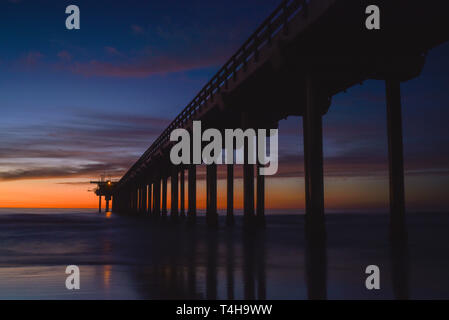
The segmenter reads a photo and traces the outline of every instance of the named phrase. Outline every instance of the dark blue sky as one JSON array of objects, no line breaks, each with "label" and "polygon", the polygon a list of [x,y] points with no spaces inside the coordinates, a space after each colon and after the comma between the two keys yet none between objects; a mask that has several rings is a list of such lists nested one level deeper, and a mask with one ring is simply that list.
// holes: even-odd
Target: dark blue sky
[{"label": "dark blue sky", "polygon": [[[165,127],[277,5],[279,0],[203,1],[62,1],[0,0],[0,179],[6,181],[21,179],[78,178],[86,179],[105,171],[117,177],[124,173]],[[418,78],[403,84],[404,142],[407,192],[409,206],[420,209],[448,209],[449,171],[449,130],[447,125],[449,100],[449,45],[445,44],[430,52],[423,74]],[[324,119],[325,147],[325,169],[327,177],[358,180],[362,188],[383,194],[387,175],[384,83],[378,81],[368,81],[334,97],[331,109]],[[302,177],[302,140],[300,119],[294,117],[280,123],[281,162],[279,178]],[[65,25],[65,7],[70,4],[79,5],[81,13],[81,30],[66,30]],[[382,191],[376,190],[376,178],[382,181]],[[326,189],[338,188],[330,181]],[[425,189],[419,197],[419,187],[425,185]]]},{"label": "dark blue sky", "polygon": [[[0,37],[2,44],[0,52],[0,83],[2,92],[0,100],[3,117],[1,125],[9,134],[2,139],[2,147],[17,146],[16,140],[36,140],[29,143],[37,148],[55,147],[61,142],[66,150],[73,143],[78,147],[80,143],[86,142],[95,149],[104,146],[107,151],[110,140],[113,148],[121,147],[133,150],[136,157],[162,129],[186,104],[259,23],[270,12],[277,1],[245,1],[234,7],[227,2],[194,1],[190,2],[166,1],[77,1],[81,14],[81,30],[70,31],[65,28],[65,8],[71,1],[23,1],[2,1],[0,5]],[[110,132],[115,132],[119,138],[112,137]],[[120,137],[131,139],[120,142]],[[147,128],[145,120],[153,127]],[[146,139],[140,144],[135,140]]]}]

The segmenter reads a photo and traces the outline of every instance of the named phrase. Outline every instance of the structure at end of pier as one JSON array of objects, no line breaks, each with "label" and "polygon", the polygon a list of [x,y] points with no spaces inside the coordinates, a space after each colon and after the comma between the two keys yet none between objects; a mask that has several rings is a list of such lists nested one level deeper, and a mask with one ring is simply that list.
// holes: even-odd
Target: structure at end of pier
[{"label": "structure at end of pier", "polygon": [[95,188],[94,190],[95,194],[99,197],[99,203],[98,212],[101,213],[101,202],[102,196],[104,196],[106,201],[106,205],[105,212],[107,212],[111,211],[109,206],[109,202],[112,198],[113,190],[116,183],[116,182],[109,179],[105,179],[105,177],[101,177],[99,181],[90,181],[91,184],[96,184],[97,186],[96,190]]}]

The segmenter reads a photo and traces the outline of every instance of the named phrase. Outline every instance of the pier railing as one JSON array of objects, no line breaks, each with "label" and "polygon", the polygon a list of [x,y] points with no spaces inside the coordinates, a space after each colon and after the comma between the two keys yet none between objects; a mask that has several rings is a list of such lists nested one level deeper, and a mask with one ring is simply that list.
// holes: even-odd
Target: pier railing
[{"label": "pier railing", "polygon": [[259,51],[264,47],[272,45],[272,38],[280,32],[288,33],[289,29],[289,22],[299,11],[306,12],[308,3],[312,0],[284,0],[256,30],[212,78],[200,91],[186,107],[182,110],[162,133],[127,172],[117,184],[117,188],[123,185],[131,178],[135,175],[137,169],[149,161],[156,151],[168,141],[171,133],[174,129],[182,127],[187,121],[191,120],[194,115],[199,112],[207,100],[213,101],[215,94],[220,93],[222,89],[227,89],[229,80],[236,80],[238,71],[246,68],[253,58],[256,63],[258,60]]}]

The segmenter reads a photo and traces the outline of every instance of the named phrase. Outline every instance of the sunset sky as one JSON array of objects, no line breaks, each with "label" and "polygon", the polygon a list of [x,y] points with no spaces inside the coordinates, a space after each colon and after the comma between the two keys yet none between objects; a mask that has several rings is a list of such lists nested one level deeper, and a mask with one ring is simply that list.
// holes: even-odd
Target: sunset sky
[{"label": "sunset sky", "polygon": [[[280,0],[202,1],[156,0],[98,1],[66,1],[0,0],[0,207],[38,207],[93,208],[98,205],[97,197],[91,192],[89,182],[104,174],[119,179],[220,67],[278,4]],[[330,111],[323,119],[324,137],[325,203],[328,210],[388,210],[388,175],[385,94],[384,83],[378,80],[366,82],[334,97]],[[421,76],[402,85],[407,207],[409,211],[449,211],[449,59],[449,45],[445,44],[429,52],[427,63]],[[267,179],[266,204],[269,208],[304,208],[302,122],[299,117],[291,117],[279,123],[280,162],[278,174]],[[66,30],[65,25],[65,7],[71,4],[79,5],[81,13],[81,30]],[[225,179],[219,182],[219,207],[225,206]],[[242,206],[241,183],[240,179],[236,183],[236,206]],[[200,181],[199,186],[200,207],[204,207],[205,181]]]}]

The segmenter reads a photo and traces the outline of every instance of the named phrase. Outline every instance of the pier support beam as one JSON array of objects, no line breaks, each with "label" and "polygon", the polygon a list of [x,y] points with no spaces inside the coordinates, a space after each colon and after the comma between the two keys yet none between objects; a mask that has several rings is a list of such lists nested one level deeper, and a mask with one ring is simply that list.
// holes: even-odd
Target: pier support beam
[{"label": "pier support beam", "polygon": [[133,215],[135,210],[136,204],[135,199],[136,199],[135,195],[136,195],[135,189],[132,187],[130,191],[131,193],[131,211],[130,211]]},{"label": "pier support beam", "polygon": [[257,171],[257,204],[256,213],[257,223],[261,225],[265,225],[265,176],[260,174],[259,170],[261,166],[262,165],[258,164],[256,169]]},{"label": "pier support beam", "polygon": [[303,120],[304,154],[306,205],[305,226],[306,237],[324,241],[325,237],[324,199],[323,168],[323,156],[322,115],[327,99],[327,97],[319,93],[319,84],[313,77],[309,77],[307,81],[307,100]]},{"label": "pier support beam", "polygon": [[136,190],[136,200],[135,213],[138,214],[140,209],[140,189],[137,185]]},{"label": "pier support beam", "polygon": [[163,175],[162,180],[162,216],[166,216],[167,214],[167,177]]},{"label": "pier support beam", "polygon": [[[244,212],[244,217],[243,221],[245,227],[253,224],[255,219],[254,218],[254,165],[249,163],[250,154],[249,153],[249,137],[244,140],[244,155],[243,174]],[[247,112],[243,112],[241,120],[243,129],[249,129],[249,116]]]},{"label": "pier support beam", "polygon": [[185,217],[185,175],[184,168],[181,168],[180,173],[180,213],[181,217]]},{"label": "pier support beam", "polygon": [[403,156],[402,121],[401,103],[400,80],[386,80],[387,120],[388,142],[389,170],[389,186],[390,208],[390,237],[402,239],[406,237],[405,217],[405,202],[404,179]]},{"label": "pier support beam", "polygon": [[157,218],[160,217],[161,212],[160,209],[160,201],[161,197],[160,193],[161,183],[161,179],[159,178],[157,178],[154,183],[153,194],[153,216]]},{"label": "pier support beam", "polygon": [[143,190],[142,186],[139,186],[138,189],[138,213],[141,214],[143,210]]},{"label": "pier support beam", "polygon": [[121,206],[122,200],[123,202],[122,195],[119,193],[114,193],[112,200],[113,202],[112,207],[112,211],[115,212],[120,212],[121,210]]},{"label": "pier support beam", "polygon": [[247,148],[245,148],[245,162],[243,166],[244,182],[243,180],[244,203],[244,225],[252,224],[254,221],[254,165],[246,163],[248,159],[247,156]]},{"label": "pier support beam", "polygon": [[139,215],[142,211],[142,187],[140,186],[139,185],[137,189],[138,195],[138,201],[137,212]]},{"label": "pier support beam", "polygon": [[139,214],[141,209],[141,197],[142,199],[141,187],[139,186],[137,186],[137,200],[136,213]]},{"label": "pier support beam", "polygon": [[127,213],[129,213],[130,203],[129,192],[126,188],[123,192],[123,203],[121,205],[122,209],[121,207],[122,212]]},{"label": "pier support beam", "polygon": [[107,212],[105,213],[109,212],[109,204],[110,198],[109,196],[105,196],[106,204],[105,212]]},{"label": "pier support beam", "polygon": [[178,216],[178,171],[177,167],[173,167],[172,169],[171,182],[171,217],[173,218],[177,218]]},{"label": "pier support beam", "polygon": [[216,227],[218,223],[217,204],[217,168],[216,164],[207,165],[206,170],[207,207],[206,216],[207,224],[212,227]]},{"label": "pier support beam", "polygon": [[148,182],[148,206],[147,204],[148,209],[147,213],[150,217],[152,214],[152,183],[150,182]]},{"label": "pier support beam", "polygon": [[230,226],[234,224],[234,165],[232,164],[228,164],[227,167],[227,208],[226,223],[229,227]]},{"label": "pier support beam", "polygon": [[138,213],[138,189],[136,186],[133,190],[133,196],[134,200],[133,201],[134,205],[133,209],[133,213],[136,214]]},{"label": "pier support beam", "polygon": [[140,209],[140,214],[144,214],[144,213],[146,209],[146,198],[145,200],[146,192],[146,187],[147,186],[143,185],[141,187],[141,192]]},{"label": "pier support beam", "polygon": [[188,217],[192,219],[193,221],[196,216],[196,165],[193,164],[188,167]]},{"label": "pier support beam", "polygon": [[101,213],[101,195],[99,195],[99,211],[97,212]]},{"label": "pier support beam", "polygon": [[142,203],[141,214],[144,215],[146,214],[147,210],[147,187],[146,182],[142,187]]}]

